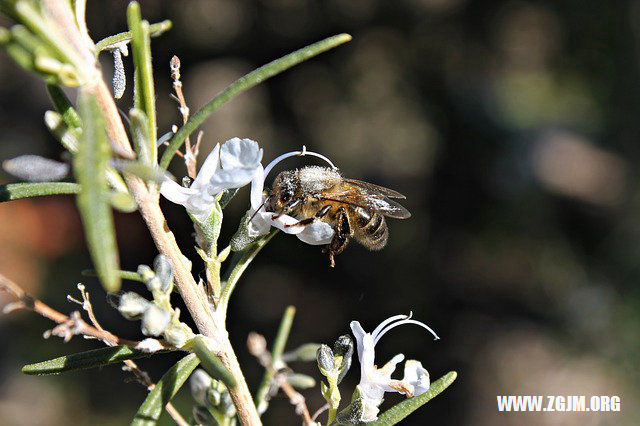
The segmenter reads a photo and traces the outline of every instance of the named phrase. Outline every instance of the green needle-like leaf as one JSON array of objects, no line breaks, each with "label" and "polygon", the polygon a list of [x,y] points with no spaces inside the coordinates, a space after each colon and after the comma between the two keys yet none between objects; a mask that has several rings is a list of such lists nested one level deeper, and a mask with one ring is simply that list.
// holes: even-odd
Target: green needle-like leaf
[{"label": "green needle-like leaf", "polygon": [[51,375],[58,374],[69,371],[101,367],[107,365],[121,362],[130,359],[134,359],[151,356],[152,354],[148,352],[139,351],[127,346],[113,346],[72,354],[49,360],[37,363],[26,365],[22,368],[22,372],[28,375]]},{"label": "green needle-like leaf", "polygon": [[82,123],[80,117],[66,95],[59,85],[47,84],[47,90],[55,108],[62,117],[68,128],[74,131],[82,127]]},{"label": "green needle-like leaf", "polygon": [[[102,51],[116,48],[120,44],[129,42],[132,36],[131,32],[127,31],[106,38],[100,41],[96,45],[96,56]],[[171,29],[172,23],[169,19],[161,22],[149,25],[150,37],[156,37]]]},{"label": "green needle-like leaf", "polygon": [[234,389],[236,386],[236,382],[233,376],[224,365],[218,356],[211,351],[207,346],[202,336],[196,336],[193,341],[193,350],[202,363],[202,366],[208,374],[214,378],[222,381],[228,389]]},{"label": "green needle-like leaf", "polygon": [[119,262],[112,213],[110,205],[110,194],[105,174],[110,156],[110,151],[105,130],[104,119],[94,97],[87,93],[81,91],[79,99],[80,115],[84,124],[78,151],[74,158],[74,166],[75,174],[81,189],[77,197],[77,202],[84,226],[87,240],[91,255],[102,284],[108,292],[119,291],[121,284],[121,280],[117,272],[119,268]]},{"label": "green needle-like leaf", "polygon": [[[137,272],[122,270],[118,270],[117,273],[122,279],[132,280],[133,281],[144,282],[141,276]],[[94,270],[84,270],[80,272],[84,276],[97,277],[97,272]]]},{"label": "green needle-like leaf", "polygon": [[133,426],[151,426],[156,424],[161,414],[164,407],[174,396],[182,386],[200,362],[199,358],[194,354],[189,354],[176,363],[172,368],[167,371],[149,394],[138,410],[131,424]]},{"label": "green needle-like leaf", "polygon": [[127,13],[128,23],[131,34],[131,45],[133,53],[134,67],[134,101],[135,108],[142,110],[146,116],[148,128],[147,136],[152,143],[148,143],[149,153],[149,159],[152,165],[157,163],[157,148],[155,142],[157,140],[156,119],[155,92],[151,59],[150,38],[150,30],[149,23],[141,19],[140,5],[135,1],[129,3]]},{"label": "green needle-like leaf", "polygon": [[404,400],[383,413],[376,421],[366,424],[372,426],[390,426],[396,424],[442,392],[453,383],[457,376],[457,372],[453,371],[448,373],[444,376],[432,383],[428,391],[421,395]]},{"label": "green needle-like leaf", "polygon": [[340,34],[312,44],[271,62],[257,69],[235,81],[194,114],[187,121],[172,138],[161,159],[160,166],[166,169],[174,155],[184,142],[186,138],[198,128],[213,112],[238,95],[264,81],[288,69],[317,55],[351,40],[351,36],[347,34]]},{"label": "green needle-like leaf", "polygon": [[[272,355],[272,364],[276,365],[280,364],[282,355],[284,351],[293,322],[296,310],[294,306],[288,306],[281,320],[276,337],[274,341],[271,353]],[[274,368],[267,368],[264,373],[263,378],[256,393],[255,402],[258,413],[261,414],[267,410],[268,406],[268,402],[267,397],[271,383],[275,374]]]},{"label": "green needle-like leaf", "polygon": [[12,201],[25,198],[61,194],[77,194],[80,190],[80,185],[68,182],[44,182],[42,183],[20,183],[0,185],[0,202]]}]

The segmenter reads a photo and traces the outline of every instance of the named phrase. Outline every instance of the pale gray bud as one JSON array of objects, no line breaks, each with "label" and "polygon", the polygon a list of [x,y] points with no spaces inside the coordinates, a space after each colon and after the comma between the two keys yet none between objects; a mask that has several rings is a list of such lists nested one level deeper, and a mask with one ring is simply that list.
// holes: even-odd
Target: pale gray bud
[{"label": "pale gray bud", "polygon": [[222,411],[226,417],[233,418],[236,414],[236,409],[232,399],[228,390],[225,390],[221,395],[219,407]]},{"label": "pale gray bud", "polygon": [[203,369],[197,368],[192,374],[189,380],[189,383],[192,396],[197,403],[201,405],[206,405],[207,399],[207,394],[212,385],[213,380]]},{"label": "pale gray bud", "polygon": [[173,345],[179,348],[184,346],[191,336],[182,326],[173,324],[169,324],[164,332],[164,336],[167,341]]},{"label": "pale gray bud", "polygon": [[155,275],[154,271],[147,265],[139,265],[137,271],[144,283],[145,282],[146,282],[154,277]]},{"label": "pale gray bud", "polygon": [[133,292],[128,292],[121,295],[119,299],[117,308],[121,315],[127,319],[132,320],[136,320],[140,318],[148,308],[150,306],[150,302],[146,299],[138,294]]},{"label": "pale gray bud", "polygon": [[354,352],[354,345],[353,341],[349,335],[341,335],[336,341],[334,345],[333,351],[335,356],[343,356],[342,361],[339,367],[339,375],[337,383],[339,384],[342,380],[350,368],[352,361],[352,356]]},{"label": "pale gray bud", "polygon": [[24,180],[33,182],[54,181],[59,180],[67,176],[71,167],[67,164],[49,159],[36,155],[22,155],[3,162],[3,169],[10,174]]},{"label": "pale gray bud", "polygon": [[331,373],[334,368],[334,362],[333,353],[330,347],[324,344],[322,344],[317,351],[316,357],[319,369],[323,375],[327,376]]},{"label": "pale gray bud", "polygon": [[142,331],[145,336],[159,336],[165,331],[170,321],[171,316],[170,313],[162,309],[155,305],[150,304],[146,311],[144,312],[142,322]]},{"label": "pale gray bud", "polygon": [[161,254],[155,257],[154,264],[154,268],[156,276],[158,277],[161,283],[161,290],[166,293],[171,292],[173,285],[173,267],[168,257]]},{"label": "pale gray bud", "polygon": [[145,283],[149,291],[154,292],[158,291],[162,291],[163,286],[161,280],[156,276],[154,276],[154,277],[147,281]]},{"label": "pale gray bud", "polygon": [[115,99],[120,99],[123,95],[125,91],[126,87],[126,77],[123,63],[122,58],[122,52],[119,47],[113,50],[114,68],[113,81],[113,90]]}]

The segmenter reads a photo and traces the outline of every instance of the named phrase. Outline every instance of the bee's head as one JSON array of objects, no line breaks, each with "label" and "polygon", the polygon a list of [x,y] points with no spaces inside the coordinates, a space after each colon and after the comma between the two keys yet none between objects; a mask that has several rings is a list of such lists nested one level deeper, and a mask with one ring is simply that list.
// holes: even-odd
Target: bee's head
[{"label": "bee's head", "polygon": [[278,213],[286,213],[292,207],[292,203],[296,195],[297,182],[296,171],[282,171],[275,179],[266,204],[266,210]]}]

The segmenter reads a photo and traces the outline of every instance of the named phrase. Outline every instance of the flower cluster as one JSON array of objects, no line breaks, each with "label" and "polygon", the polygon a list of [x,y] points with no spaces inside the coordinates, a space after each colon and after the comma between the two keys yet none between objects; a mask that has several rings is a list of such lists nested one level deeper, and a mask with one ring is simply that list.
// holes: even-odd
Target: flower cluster
[{"label": "flower cluster", "polygon": [[[141,320],[141,330],[145,336],[163,336],[167,342],[179,348],[183,347],[194,335],[191,329],[179,320],[180,310],[171,306],[170,295],[173,289],[173,270],[169,258],[159,254],[154,261],[154,271],[148,265],[140,265],[138,269],[139,274],[153,296],[153,302],[134,292],[125,292],[119,296],[116,306],[122,316],[130,320]],[[162,348],[154,339],[147,339],[139,348],[151,352]]]},{"label": "flower cluster", "polygon": [[160,191],[163,196],[172,202],[183,205],[196,221],[204,223],[211,214],[221,193],[225,190],[239,188],[251,183],[250,207],[248,214],[251,219],[248,225],[248,237],[257,237],[268,233],[273,226],[288,234],[293,234],[306,243],[314,245],[329,244],[334,234],[332,227],[324,222],[318,221],[306,226],[296,226],[298,219],[284,214],[278,215],[265,210],[264,182],[272,168],[281,161],[292,156],[315,156],[324,160],[334,167],[330,160],[323,156],[305,149],[284,154],[276,158],[264,169],[261,163],[263,151],[255,141],[248,139],[233,138],[220,145],[218,144],[207,157],[196,177],[189,188],[183,187],[167,177],[161,186]]},{"label": "flower cluster", "polygon": [[378,407],[382,402],[385,392],[397,392],[408,397],[416,396],[428,392],[430,385],[429,374],[419,361],[413,360],[407,360],[404,369],[404,377],[400,380],[390,378],[397,365],[404,360],[404,354],[397,354],[381,368],[377,367],[375,361],[375,347],[383,335],[395,327],[405,324],[414,324],[426,329],[433,334],[436,340],[440,339],[435,332],[424,323],[411,319],[411,315],[396,315],[387,319],[377,326],[372,333],[366,333],[358,321],[352,321],[350,325],[356,341],[358,356],[361,367],[361,378],[359,386],[363,414],[359,421],[366,422],[375,420],[379,411]]}]

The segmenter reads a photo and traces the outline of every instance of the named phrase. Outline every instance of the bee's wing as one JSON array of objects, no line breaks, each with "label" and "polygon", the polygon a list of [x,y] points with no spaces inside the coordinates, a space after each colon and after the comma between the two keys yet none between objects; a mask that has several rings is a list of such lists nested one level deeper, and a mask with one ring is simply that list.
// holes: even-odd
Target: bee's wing
[{"label": "bee's wing", "polygon": [[381,193],[378,188],[400,195],[399,193],[361,181],[348,180],[347,184],[323,193],[319,196],[320,199],[342,203],[357,207],[361,207],[392,218],[403,219],[407,218],[411,216],[410,212],[398,203],[389,199],[386,193]]},{"label": "bee's wing", "polygon": [[350,184],[367,190],[367,192],[381,194],[385,196],[390,198],[394,198],[405,199],[406,197],[402,194],[398,192],[385,187],[358,180],[353,179],[343,178],[343,182],[344,181]]}]

